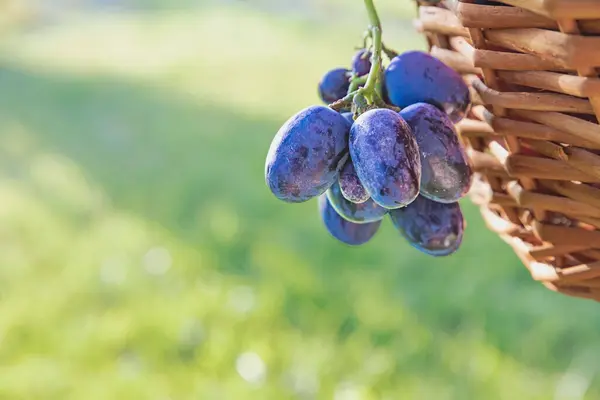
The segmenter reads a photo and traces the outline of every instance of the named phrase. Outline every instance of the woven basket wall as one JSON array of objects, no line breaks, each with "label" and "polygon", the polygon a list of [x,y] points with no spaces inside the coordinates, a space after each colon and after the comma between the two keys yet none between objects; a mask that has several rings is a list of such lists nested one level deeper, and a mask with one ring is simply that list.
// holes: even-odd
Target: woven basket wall
[{"label": "woven basket wall", "polygon": [[504,6],[477,5],[472,1],[446,1],[429,7],[422,0],[416,27],[427,36],[432,54],[460,72],[472,90],[474,106],[469,116],[457,126],[474,168],[477,172],[471,198],[478,205],[489,228],[499,234],[513,249],[530,271],[533,278],[552,290],[576,297],[600,300],[600,124],[600,78],[600,0],[503,0]]}]

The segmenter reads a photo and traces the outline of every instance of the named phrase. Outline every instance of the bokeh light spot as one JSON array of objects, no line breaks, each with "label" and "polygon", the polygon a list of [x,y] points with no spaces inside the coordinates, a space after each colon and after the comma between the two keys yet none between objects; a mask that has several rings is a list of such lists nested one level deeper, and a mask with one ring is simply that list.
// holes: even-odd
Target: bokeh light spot
[{"label": "bokeh light spot", "polygon": [[163,275],[168,272],[171,267],[172,263],[172,257],[170,253],[166,248],[162,247],[154,247],[149,250],[143,257],[142,263],[144,268],[148,274],[159,276],[159,275]]},{"label": "bokeh light spot", "polygon": [[262,384],[266,377],[266,366],[263,360],[256,353],[248,352],[240,355],[236,361],[236,369],[239,375],[245,380],[250,383],[257,384]]}]

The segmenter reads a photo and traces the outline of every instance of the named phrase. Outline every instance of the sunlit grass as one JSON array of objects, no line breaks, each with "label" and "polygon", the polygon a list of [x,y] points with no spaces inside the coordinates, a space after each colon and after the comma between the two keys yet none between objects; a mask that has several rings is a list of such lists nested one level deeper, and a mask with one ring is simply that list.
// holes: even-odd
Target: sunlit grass
[{"label": "sunlit grass", "polygon": [[[251,114],[277,117],[297,107],[315,102],[316,89],[307,90],[306,82],[317,82],[325,70],[333,65],[346,66],[349,62],[354,48],[360,41],[363,29],[359,21],[354,32],[345,25],[334,24],[330,26],[308,22],[292,21],[264,15],[245,6],[232,10],[210,8],[195,12],[175,11],[145,14],[101,15],[71,17],[70,23],[45,29],[43,35],[36,33],[8,40],[4,47],[12,60],[21,59],[29,66],[43,66],[61,73],[112,75],[143,82],[210,101],[215,101]],[[398,26],[390,26],[389,42],[400,50],[423,48],[424,41],[415,37],[409,24],[400,22],[400,32],[410,32],[407,36],[398,36]]]},{"label": "sunlit grass", "polygon": [[[279,19],[241,8],[183,12],[85,16],[7,39],[2,46],[6,67],[0,73],[0,396],[9,399],[334,399],[550,399],[559,383],[570,399],[592,384],[587,398],[597,398],[597,306],[553,295],[531,281],[523,267],[502,242],[484,228],[474,207],[464,203],[470,225],[463,249],[454,257],[439,261],[421,255],[402,242],[388,224],[364,249],[350,249],[334,242],[319,223],[314,202],[293,206],[275,201],[263,185],[263,158],[275,130],[293,111],[317,101],[314,85],[325,69],[348,61],[360,32],[355,26],[337,25],[335,30],[306,21]],[[423,46],[418,36],[405,34],[392,40],[399,49]]]}]

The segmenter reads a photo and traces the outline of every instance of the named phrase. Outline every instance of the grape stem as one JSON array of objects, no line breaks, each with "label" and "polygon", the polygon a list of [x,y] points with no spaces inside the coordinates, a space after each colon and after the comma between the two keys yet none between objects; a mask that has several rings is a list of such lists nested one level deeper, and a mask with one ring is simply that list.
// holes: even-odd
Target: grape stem
[{"label": "grape stem", "polygon": [[367,80],[367,76],[357,77],[359,76],[354,76],[351,78],[350,85],[348,91],[348,93],[352,93],[356,91],[360,85],[364,85],[365,84]]},{"label": "grape stem", "polygon": [[376,27],[380,29],[381,31],[381,23],[373,1],[374,0],[364,0],[367,10],[369,18],[370,23],[372,27]]},{"label": "grape stem", "polygon": [[372,103],[375,99],[374,95],[378,95],[377,90],[377,86],[380,76],[381,68],[382,36],[382,32],[381,23],[376,9],[373,0],[364,0],[370,23],[369,32],[370,30],[373,45],[373,49],[371,59],[371,66],[365,86],[358,90]]},{"label": "grape stem", "polygon": [[397,56],[398,56],[399,53],[396,51],[391,49],[384,44],[382,44],[382,50],[387,56],[390,60]]},{"label": "grape stem", "polygon": [[366,48],[367,39],[370,39],[372,48],[371,55],[371,67],[369,73],[361,77],[354,75],[350,78],[350,83],[347,96],[329,105],[333,110],[340,111],[351,107],[356,111],[355,116],[370,108],[387,108],[399,111],[397,108],[386,104],[382,99],[381,77],[382,65],[382,51],[386,52],[389,58],[389,49],[385,48],[382,42],[382,32],[381,23],[377,12],[373,0],[364,0],[369,19],[369,27],[363,37],[363,47]]}]

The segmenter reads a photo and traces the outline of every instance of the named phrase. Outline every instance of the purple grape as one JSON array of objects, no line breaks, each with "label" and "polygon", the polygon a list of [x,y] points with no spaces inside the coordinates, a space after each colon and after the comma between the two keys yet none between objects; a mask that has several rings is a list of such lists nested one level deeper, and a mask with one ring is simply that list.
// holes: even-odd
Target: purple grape
[{"label": "purple grape", "polygon": [[365,75],[369,73],[371,68],[371,63],[370,59],[372,53],[365,49],[363,49],[358,51],[355,55],[352,60],[352,72],[356,74],[357,76],[361,76]]},{"label": "purple grape", "polygon": [[326,193],[326,194],[331,205],[341,217],[351,222],[362,224],[381,220],[390,211],[375,203],[373,200],[369,199],[362,203],[358,204],[348,201],[342,194],[339,183],[335,182],[331,187]]},{"label": "purple grape", "polygon": [[[368,200],[370,196],[360,181],[352,162],[349,158],[340,172],[339,178],[339,182],[342,194],[348,201],[358,204],[362,203]],[[350,112],[341,114],[352,124],[354,123],[353,114]]]},{"label": "purple grape", "polygon": [[356,246],[364,244],[370,240],[376,233],[381,225],[381,221],[361,224],[357,224],[349,221],[341,217],[335,210],[330,203],[326,195],[321,195],[318,202],[320,214],[327,230],[333,237],[342,242],[349,245]]},{"label": "purple grape", "polygon": [[358,204],[366,202],[371,197],[362,184],[357,174],[353,163],[351,159],[348,159],[341,170],[339,176],[339,184],[341,192],[344,198],[353,203]]},{"label": "purple grape", "polygon": [[382,74],[381,77],[381,96],[383,101],[388,104],[392,104],[391,100],[390,100],[386,84],[385,78],[385,74]]},{"label": "purple grape", "polygon": [[354,123],[353,114],[352,112],[344,112],[340,114],[350,123],[351,126]]},{"label": "purple grape", "polygon": [[390,211],[390,217],[394,225],[409,244],[424,253],[435,256],[448,256],[457,251],[461,244],[463,237],[465,226],[464,218],[458,203],[444,204],[435,202],[420,195],[415,201],[405,208]]},{"label": "purple grape", "polygon": [[318,88],[320,97],[326,104],[332,103],[346,96],[349,88],[350,82],[349,83],[350,70],[343,68],[337,68],[326,73],[319,84]]},{"label": "purple grape", "polygon": [[350,124],[342,115],[325,106],[311,106],[299,112],[288,120],[279,130],[272,142],[266,160],[265,173],[267,185],[276,197],[287,202],[297,203],[306,201],[322,194],[337,180],[338,172],[344,164],[348,157],[348,135]]},{"label": "purple grape", "polygon": [[400,114],[410,126],[419,148],[422,168],[420,194],[432,200],[444,203],[453,203],[466,195],[470,188],[473,174],[465,152],[460,143],[453,124],[447,115],[432,105],[425,103],[417,103],[401,110]]},{"label": "purple grape", "polygon": [[409,126],[398,113],[388,109],[373,109],[364,113],[356,119],[350,131],[350,155],[361,182],[374,201],[383,207],[391,209],[403,207],[409,204],[418,196],[421,176],[421,164],[417,144]]},{"label": "purple grape", "polygon": [[385,83],[390,101],[395,105],[402,108],[421,102],[432,104],[448,114],[454,123],[459,122],[469,110],[471,102],[469,90],[462,78],[457,72],[429,54],[418,51],[410,51],[402,54],[394,58],[385,71]]}]

